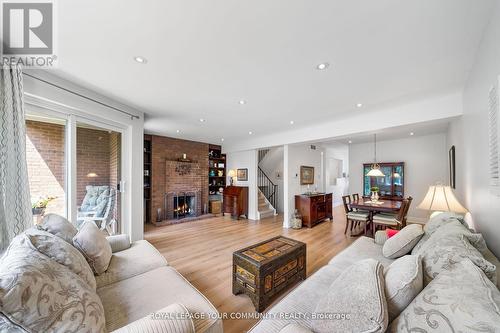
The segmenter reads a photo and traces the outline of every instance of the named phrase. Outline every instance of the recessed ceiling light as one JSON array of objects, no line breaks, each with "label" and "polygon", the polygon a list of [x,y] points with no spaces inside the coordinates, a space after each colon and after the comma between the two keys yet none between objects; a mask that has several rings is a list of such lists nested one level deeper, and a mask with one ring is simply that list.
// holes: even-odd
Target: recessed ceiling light
[{"label": "recessed ceiling light", "polygon": [[410,132],[410,136],[414,136],[414,132]]},{"label": "recessed ceiling light", "polygon": [[248,134],[251,135],[254,133],[251,131],[249,131]]},{"label": "recessed ceiling light", "polygon": [[205,119],[204,118],[200,118],[199,121],[201,122],[205,122]]},{"label": "recessed ceiling light", "polygon": [[328,68],[329,66],[329,64],[327,63],[321,63],[317,65],[316,68],[316,69],[320,70],[324,70]]},{"label": "recessed ceiling light", "polygon": [[180,133],[180,130],[178,129],[175,131],[178,133]]},{"label": "recessed ceiling light", "polygon": [[134,60],[139,63],[144,64],[148,63],[147,62],[147,58],[146,60],[145,58],[140,56],[136,56],[135,58],[134,56]]},{"label": "recessed ceiling light", "polygon": [[349,140],[348,143],[351,144],[352,144],[352,140]]},{"label": "recessed ceiling light", "polygon": [[364,105],[361,103],[357,103],[356,106],[358,108],[360,108]]},{"label": "recessed ceiling light", "polygon": [[243,105],[247,103],[245,100],[241,100],[240,99],[239,104]]},{"label": "recessed ceiling light", "polygon": [[293,119],[292,121],[291,119],[290,124],[293,125],[294,123]]},{"label": "recessed ceiling light", "polygon": [[221,138],[221,142],[224,142],[224,138]]}]

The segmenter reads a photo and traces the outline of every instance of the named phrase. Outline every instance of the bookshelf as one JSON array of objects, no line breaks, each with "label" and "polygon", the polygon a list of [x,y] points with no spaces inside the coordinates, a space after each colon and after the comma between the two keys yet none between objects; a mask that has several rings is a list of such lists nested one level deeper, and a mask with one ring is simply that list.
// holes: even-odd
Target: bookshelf
[{"label": "bookshelf", "polygon": [[209,173],[208,177],[209,181],[208,187],[209,191],[209,201],[216,200],[222,200],[222,193],[226,185],[226,169],[227,165],[226,160],[226,155],[222,154],[222,150],[221,146],[215,145],[209,145],[209,150],[208,154],[209,160]]},{"label": "bookshelf", "polygon": [[143,168],[144,176],[144,223],[151,223],[151,194],[152,172],[152,135],[144,135],[144,170]]}]

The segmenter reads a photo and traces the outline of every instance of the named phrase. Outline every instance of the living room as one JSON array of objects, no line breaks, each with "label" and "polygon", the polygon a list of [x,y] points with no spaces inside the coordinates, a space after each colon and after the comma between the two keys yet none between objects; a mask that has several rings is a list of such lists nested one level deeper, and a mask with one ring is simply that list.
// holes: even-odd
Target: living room
[{"label": "living room", "polygon": [[217,2],[148,1],[140,4],[112,1],[43,2],[3,1],[0,143],[0,332],[242,332],[263,333],[500,331],[500,243],[498,217],[500,210],[500,89],[500,2],[496,0],[380,1],[339,1]]}]

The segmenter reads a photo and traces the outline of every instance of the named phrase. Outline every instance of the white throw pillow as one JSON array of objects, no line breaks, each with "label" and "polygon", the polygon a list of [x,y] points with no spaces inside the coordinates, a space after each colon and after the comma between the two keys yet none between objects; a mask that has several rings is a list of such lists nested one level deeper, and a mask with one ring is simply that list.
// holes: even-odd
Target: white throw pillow
[{"label": "white throw pillow", "polygon": [[391,324],[387,332],[393,333],[404,332],[500,332],[500,293],[497,287],[490,281],[479,268],[467,258],[453,266],[451,270],[440,273],[410,304]]},{"label": "white throw pillow", "polygon": [[73,239],[73,244],[84,256],[95,274],[99,275],[105,272],[107,269],[112,256],[112,250],[110,245],[104,234],[102,232],[92,221],[87,221],[82,226]]},{"label": "white throw pillow", "polygon": [[410,224],[402,229],[396,234],[390,238],[385,241],[382,251],[384,256],[388,258],[395,259],[400,257],[409,253],[418,242],[424,233],[421,224]]},{"label": "white throw pillow", "polygon": [[396,318],[411,302],[423,289],[423,274],[421,258],[419,255],[406,255],[394,261],[391,265],[386,268],[384,273],[385,285],[385,291],[388,308],[389,318],[390,322]]},{"label": "white throw pillow", "polygon": [[361,332],[384,333],[388,325],[388,314],[384,288],[383,265],[374,259],[365,259],[354,264],[341,274],[332,284],[326,294],[318,303],[315,310],[316,315],[329,314],[332,318],[314,320],[312,324],[312,328],[315,333],[348,332]]},{"label": "white throw pillow", "polygon": [[43,219],[42,224],[38,226],[38,228],[48,232],[63,239],[67,242],[71,244],[73,238],[78,232],[76,228],[65,218],[59,215],[50,213],[45,215]]}]

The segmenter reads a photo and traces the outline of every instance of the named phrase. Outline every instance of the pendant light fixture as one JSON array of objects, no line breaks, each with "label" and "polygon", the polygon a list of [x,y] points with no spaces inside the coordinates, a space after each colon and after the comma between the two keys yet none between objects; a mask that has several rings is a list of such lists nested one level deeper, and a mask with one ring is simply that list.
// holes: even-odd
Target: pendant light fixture
[{"label": "pendant light fixture", "polygon": [[367,176],[372,177],[385,177],[385,176],[380,169],[380,165],[377,162],[377,154],[376,156],[377,151],[377,147],[376,134],[374,134],[374,162],[371,166],[371,170],[367,173]]}]

